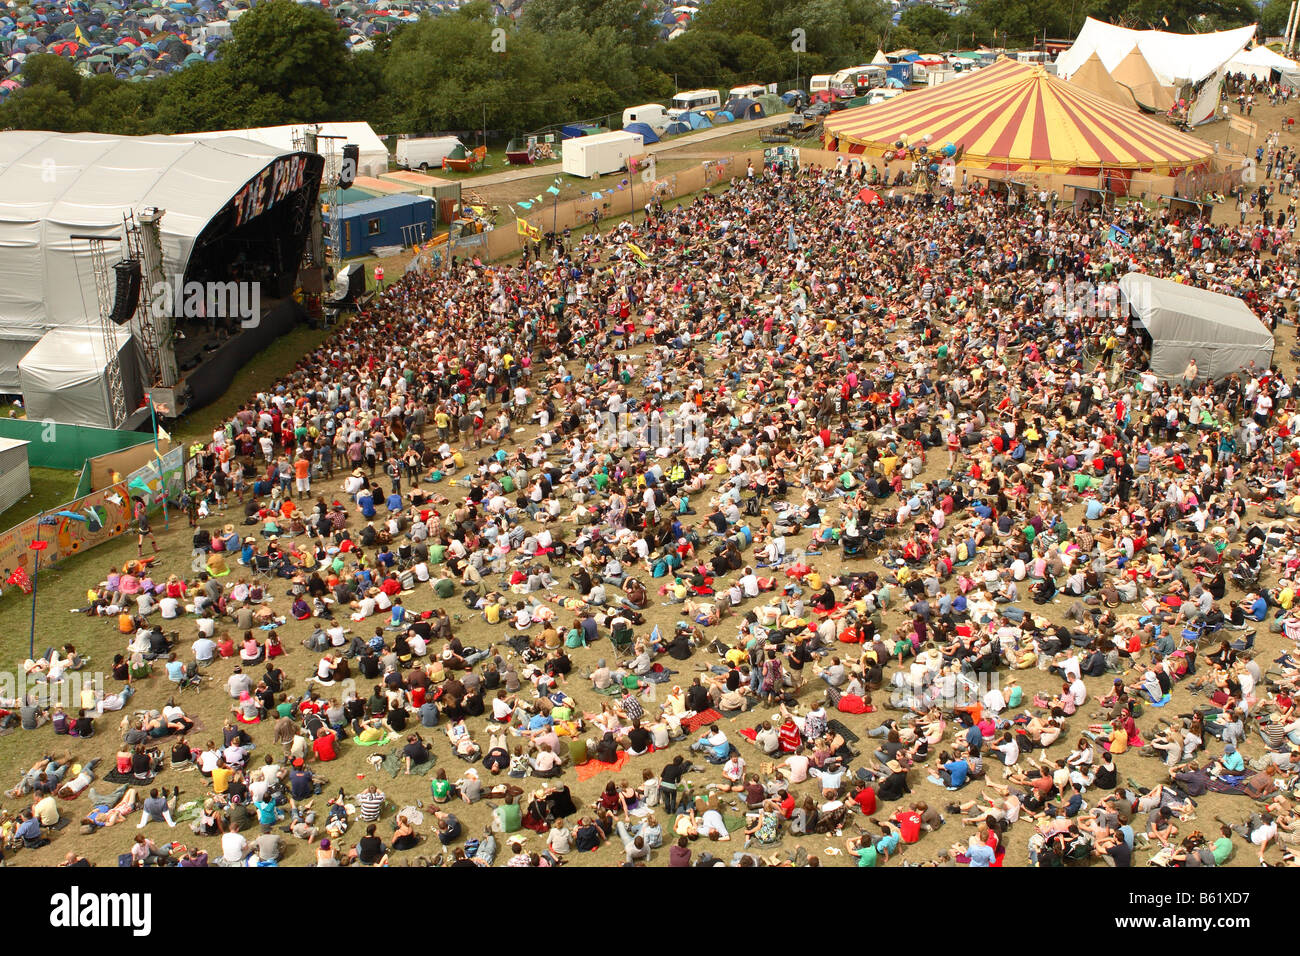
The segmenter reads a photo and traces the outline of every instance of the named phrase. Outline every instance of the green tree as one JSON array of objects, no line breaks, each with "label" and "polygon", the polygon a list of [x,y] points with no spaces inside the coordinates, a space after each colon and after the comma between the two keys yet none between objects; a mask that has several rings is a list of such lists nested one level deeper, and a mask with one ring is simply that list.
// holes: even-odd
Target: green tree
[{"label": "green tree", "polygon": [[[954,17],[932,6],[918,5],[909,8],[903,12],[891,43],[908,46],[929,51],[954,47],[958,41],[953,36],[956,21]],[[914,37],[914,42],[903,44],[896,35],[899,29],[910,30]]]},{"label": "green tree", "polygon": [[1290,0],[1269,0],[1259,14],[1259,38],[1276,37],[1282,36],[1286,28],[1290,10]]},{"label": "green tree", "polygon": [[359,93],[351,86],[352,69],[343,34],[334,18],[324,9],[287,0],[263,0],[234,23],[231,40],[221,46],[219,60],[234,85],[255,104],[259,113],[270,112],[278,123],[304,122],[347,118],[347,108]]}]

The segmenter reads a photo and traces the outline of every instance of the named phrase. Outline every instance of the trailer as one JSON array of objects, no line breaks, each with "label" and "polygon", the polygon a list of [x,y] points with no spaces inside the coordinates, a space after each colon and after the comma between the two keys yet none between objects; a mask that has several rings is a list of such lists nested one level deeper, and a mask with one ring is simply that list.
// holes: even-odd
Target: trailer
[{"label": "trailer", "polygon": [[644,139],[640,134],[623,131],[613,131],[606,133],[565,140],[562,145],[562,171],[566,174],[587,178],[593,178],[626,169],[630,158],[644,153]]}]

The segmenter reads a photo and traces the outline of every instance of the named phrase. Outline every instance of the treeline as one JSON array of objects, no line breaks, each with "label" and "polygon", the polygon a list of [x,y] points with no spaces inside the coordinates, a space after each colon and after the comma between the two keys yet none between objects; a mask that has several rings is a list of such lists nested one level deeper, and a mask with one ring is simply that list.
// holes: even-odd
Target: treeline
[{"label": "treeline", "polygon": [[198,64],[163,77],[137,82],[79,74],[71,60],[53,55],[32,55],[23,67],[22,84],[0,107],[0,127],[127,134],[170,133],[332,120],[367,119],[378,131],[423,133],[484,128],[521,133],[568,120],[616,113],[631,104],[670,97],[676,89],[790,81],[868,61],[878,48],[910,47],[927,52],[995,45],[1027,48],[1043,37],[1072,37],[1088,15],[1130,25],[1188,32],[1239,26],[1260,19],[1266,34],[1281,33],[1290,0],[1271,0],[1261,12],[1248,0],[1078,0],[1068,6],[1054,0],[969,0],[969,12],[954,17],[931,6],[910,6],[895,25],[883,0],[711,0],[682,37],[660,40],[659,5],[638,0],[528,0],[518,21],[496,20],[486,3],[475,3],[449,15],[427,18],[375,37],[373,51],[349,53],[344,32],[326,9],[285,0],[260,3],[236,21],[215,62]]}]

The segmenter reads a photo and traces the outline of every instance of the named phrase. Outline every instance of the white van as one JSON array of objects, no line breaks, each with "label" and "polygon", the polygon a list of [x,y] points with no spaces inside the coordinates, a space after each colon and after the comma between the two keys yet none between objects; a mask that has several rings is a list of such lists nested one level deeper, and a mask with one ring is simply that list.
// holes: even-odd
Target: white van
[{"label": "white van", "polygon": [[755,99],[759,96],[767,93],[767,87],[759,84],[739,86],[731,88],[728,94],[728,99],[742,98],[748,98]]},{"label": "white van", "polygon": [[687,91],[676,94],[672,100],[672,108],[668,111],[667,115],[670,120],[676,120],[685,112],[705,110],[717,110],[721,108],[721,99],[717,90],[711,89],[698,89],[700,90]]},{"label": "white van", "polygon": [[638,106],[631,107],[624,110],[622,116],[622,124],[625,129],[630,123],[638,122],[646,124],[658,134],[662,134],[669,124],[668,111],[661,104],[649,103]]},{"label": "white van", "polygon": [[431,168],[440,168],[443,160],[457,149],[463,147],[457,136],[437,137],[415,138],[398,140],[395,152],[395,159],[398,166],[403,169],[424,171]]}]

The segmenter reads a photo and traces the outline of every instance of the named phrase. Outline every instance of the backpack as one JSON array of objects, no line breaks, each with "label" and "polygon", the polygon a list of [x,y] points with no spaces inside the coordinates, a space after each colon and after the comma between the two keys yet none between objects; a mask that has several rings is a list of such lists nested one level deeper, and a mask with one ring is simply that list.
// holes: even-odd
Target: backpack
[{"label": "backpack", "polygon": [[761,506],[758,497],[756,496],[747,499],[745,505],[745,514],[752,517],[760,516],[761,510]]}]

